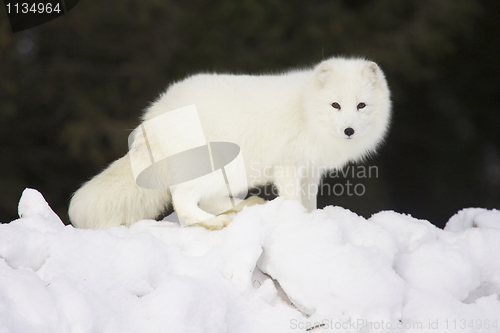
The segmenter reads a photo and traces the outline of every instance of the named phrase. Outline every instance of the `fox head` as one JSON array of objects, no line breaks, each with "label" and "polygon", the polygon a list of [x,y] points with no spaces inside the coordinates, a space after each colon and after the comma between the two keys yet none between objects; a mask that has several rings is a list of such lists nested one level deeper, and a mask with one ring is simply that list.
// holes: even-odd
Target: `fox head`
[{"label": "fox head", "polygon": [[312,82],[304,99],[305,103],[306,121],[321,135],[326,139],[348,141],[347,145],[362,143],[367,151],[374,149],[376,145],[383,140],[389,126],[391,109],[390,94],[383,72],[376,63],[360,59],[331,58],[322,62],[315,67]]}]

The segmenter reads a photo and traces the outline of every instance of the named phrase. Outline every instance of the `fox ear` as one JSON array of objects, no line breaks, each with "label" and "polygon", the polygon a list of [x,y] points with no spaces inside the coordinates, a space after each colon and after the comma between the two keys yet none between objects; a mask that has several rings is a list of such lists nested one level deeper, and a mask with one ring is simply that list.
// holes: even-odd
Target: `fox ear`
[{"label": "fox ear", "polygon": [[363,74],[369,78],[370,82],[371,82],[375,85],[380,81],[381,73],[380,69],[376,63],[374,62],[369,62],[366,66],[363,71]]},{"label": "fox ear", "polygon": [[315,71],[315,77],[316,83],[319,87],[323,87],[326,83],[333,72],[333,70],[329,63],[325,62],[322,62],[322,63],[318,65]]}]

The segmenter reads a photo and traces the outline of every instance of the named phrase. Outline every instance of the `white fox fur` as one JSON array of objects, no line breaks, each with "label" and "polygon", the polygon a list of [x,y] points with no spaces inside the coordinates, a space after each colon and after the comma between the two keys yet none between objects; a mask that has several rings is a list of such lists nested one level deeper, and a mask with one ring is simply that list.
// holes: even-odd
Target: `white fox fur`
[{"label": "white fox fur", "polygon": [[[201,74],[192,76],[172,85],[147,110],[143,116],[144,122],[164,113],[192,104],[196,105],[206,140],[210,142],[220,141],[236,143],[241,148],[249,185],[253,187],[274,182],[281,196],[299,201],[310,210],[316,209],[316,196],[314,191],[304,194],[301,186],[319,183],[321,175],[311,169],[315,167],[323,170],[343,167],[348,161],[357,161],[372,153],[383,139],[389,127],[391,110],[390,93],[383,73],[375,63],[363,59],[329,58],[311,69],[296,70],[276,75],[243,75]],[[135,183],[128,153],[85,184],[74,194],[69,207],[70,220],[75,227],[101,229],[122,225],[128,225],[139,220],[154,218],[161,214],[172,201],[177,214],[189,224],[209,219],[205,226],[211,228],[219,228],[227,224],[231,218],[226,215],[215,216],[209,213],[216,210],[218,199],[226,193],[224,188],[208,181],[196,186],[178,186],[173,194],[168,190],[155,190],[139,188]],[[159,145],[178,145],[180,142],[152,142]],[[239,190],[244,190],[243,183],[231,185]],[[301,172],[283,173],[284,167]]]}]

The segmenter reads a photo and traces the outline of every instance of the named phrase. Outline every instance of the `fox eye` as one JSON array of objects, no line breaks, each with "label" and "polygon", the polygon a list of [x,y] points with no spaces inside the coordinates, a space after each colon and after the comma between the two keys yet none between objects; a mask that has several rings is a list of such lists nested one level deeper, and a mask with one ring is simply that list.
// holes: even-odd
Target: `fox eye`
[{"label": "fox eye", "polygon": [[357,107],[358,111],[360,109],[362,109],[366,107],[366,104],[362,102],[358,104]]},{"label": "fox eye", "polygon": [[342,109],[341,108],[340,104],[336,102],[335,102],[331,104],[333,108],[337,109],[338,110]]}]

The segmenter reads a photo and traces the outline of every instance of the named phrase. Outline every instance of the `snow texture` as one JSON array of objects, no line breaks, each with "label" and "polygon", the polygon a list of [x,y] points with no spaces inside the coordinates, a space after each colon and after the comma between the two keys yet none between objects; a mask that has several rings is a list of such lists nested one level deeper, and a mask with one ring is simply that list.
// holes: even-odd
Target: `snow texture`
[{"label": "snow texture", "polygon": [[297,203],[278,198],[266,204],[245,208],[224,230],[212,231],[199,227],[181,227],[174,222],[143,220],[131,226],[98,231],[78,229],[64,225],[38,191],[26,188],[19,203],[19,219],[0,226],[0,333],[15,332],[211,332],[215,333],[296,332],[500,332],[500,211],[475,208],[464,209],[452,217],[443,231],[428,222],[394,212],[384,211],[365,219],[341,207],[329,207],[309,213]]}]

